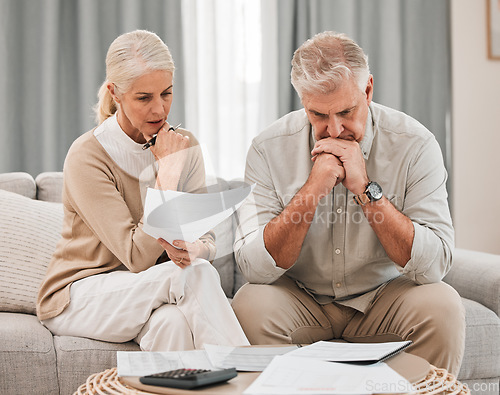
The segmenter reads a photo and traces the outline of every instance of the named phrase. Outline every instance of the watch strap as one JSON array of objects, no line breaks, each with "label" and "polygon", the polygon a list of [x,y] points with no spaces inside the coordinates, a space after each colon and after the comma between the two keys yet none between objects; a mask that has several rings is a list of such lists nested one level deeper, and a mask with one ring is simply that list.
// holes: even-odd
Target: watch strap
[{"label": "watch strap", "polygon": [[370,202],[371,200],[368,196],[366,192],[360,195],[355,195],[354,194],[353,199],[358,205],[363,206]]}]

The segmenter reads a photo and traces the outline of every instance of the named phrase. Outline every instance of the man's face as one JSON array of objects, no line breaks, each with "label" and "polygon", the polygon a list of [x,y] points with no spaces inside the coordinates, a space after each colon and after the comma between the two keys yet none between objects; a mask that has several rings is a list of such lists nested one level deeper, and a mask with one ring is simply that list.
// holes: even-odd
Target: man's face
[{"label": "man's face", "polygon": [[309,120],[313,127],[315,137],[318,142],[321,139],[329,137],[360,142],[364,136],[367,117],[373,93],[373,79],[370,75],[365,91],[360,90],[358,85],[352,78],[346,81],[332,93],[328,94],[304,94],[302,98],[302,103],[306,111]]}]

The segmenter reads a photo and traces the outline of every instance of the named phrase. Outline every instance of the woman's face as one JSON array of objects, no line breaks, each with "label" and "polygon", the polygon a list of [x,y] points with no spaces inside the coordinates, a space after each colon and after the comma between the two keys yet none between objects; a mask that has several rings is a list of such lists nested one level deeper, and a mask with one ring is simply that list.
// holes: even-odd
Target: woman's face
[{"label": "woman's face", "polygon": [[112,83],[108,87],[114,99],[118,104],[117,118],[119,124],[128,136],[138,143],[144,143],[148,140],[161,129],[167,119],[172,104],[173,84],[173,77],[171,72],[162,70],[158,70],[149,72],[137,78],[133,83],[128,91],[122,94],[117,94]]}]

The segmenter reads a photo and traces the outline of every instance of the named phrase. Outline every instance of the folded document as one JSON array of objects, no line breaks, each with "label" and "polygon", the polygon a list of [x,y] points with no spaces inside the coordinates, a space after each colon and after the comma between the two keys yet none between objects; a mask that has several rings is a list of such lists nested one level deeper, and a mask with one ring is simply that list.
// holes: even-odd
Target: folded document
[{"label": "folded document", "polygon": [[171,244],[175,240],[183,240],[189,242],[194,242],[236,211],[252,191],[254,186],[247,186],[215,193],[197,194],[166,190],[166,191],[148,188],[145,201],[143,231],[156,238],[162,238]]}]

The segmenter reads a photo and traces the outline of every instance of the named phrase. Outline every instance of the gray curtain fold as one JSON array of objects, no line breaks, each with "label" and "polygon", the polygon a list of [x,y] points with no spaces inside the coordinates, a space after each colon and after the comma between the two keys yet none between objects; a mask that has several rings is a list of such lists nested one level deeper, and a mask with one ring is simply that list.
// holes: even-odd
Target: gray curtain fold
[{"label": "gray curtain fold", "polygon": [[327,30],[345,33],[356,41],[368,54],[371,71],[374,76],[374,101],[405,112],[418,120],[434,133],[441,147],[449,172],[451,168],[450,161],[448,123],[451,106],[451,80],[449,23],[449,0],[278,0],[279,79],[278,84],[280,116],[290,111],[301,107],[298,97],[290,83],[290,61],[296,48],[315,34]]},{"label": "gray curtain fold", "polygon": [[97,101],[97,91],[105,77],[105,57],[109,45],[119,34],[136,29],[144,29],[154,31],[164,40],[171,50],[176,66],[174,100],[171,115],[172,119],[184,119],[183,58],[181,24],[181,6],[178,0],[105,0],[0,0],[0,72],[2,76],[0,80],[0,134],[3,143],[0,147],[0,172],[15,171],[25,171],[35,176],[43,171],[60,171],[69,146],[80,135],[95,126],[93,108]]}]

